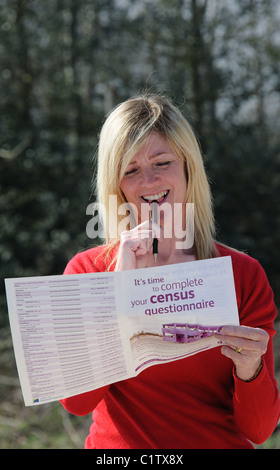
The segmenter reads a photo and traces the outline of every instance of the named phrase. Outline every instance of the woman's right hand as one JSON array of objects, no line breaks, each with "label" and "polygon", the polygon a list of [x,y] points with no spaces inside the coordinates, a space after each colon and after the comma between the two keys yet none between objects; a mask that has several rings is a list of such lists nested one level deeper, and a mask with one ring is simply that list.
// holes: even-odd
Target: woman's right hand
[{"label": "woman's right hand", "polygon": [[121,236],[120,245],[115,271],[119,271],[142,268],[152,266],[153,256],[152,252],[153,238],[160,238],[160,226],[147,220],[133,229],[122,232]]}]

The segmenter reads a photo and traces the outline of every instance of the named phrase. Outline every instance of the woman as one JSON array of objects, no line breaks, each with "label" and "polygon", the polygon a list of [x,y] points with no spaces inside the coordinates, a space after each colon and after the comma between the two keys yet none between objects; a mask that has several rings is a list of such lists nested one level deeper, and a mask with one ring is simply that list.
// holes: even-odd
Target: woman
[{"label": "woman", "polygon": [[[280,411],[279,395],[274,375],[272,339],[275,332],[273,325],[276,313],[272,292],[264,272],[257,261],[244,254],[216,243],[214,239],[214,226],[210,192],[198,144],[190,126],[178,109],[162,96],[132,98],[117,107],[107,118],[100,134],[97,186],[99,202],[105,207],[105,215],[109,213],[110,195],[117,197],[117,208],[127,201],[132,208],[130,230],[121,230],[120,239],[115,239],[107,232],[107,245],[88,250],[75,256],[66,267],[65,274],[133,269],[154,266],[152,248],[154,236],[159,239],[157,265],[163,265],[213,257],[230,255],[232,259],[240,322],[240,326],[224,326],[218,336],[224,345],[181,360],[148,368],[136,377],[61,401],[63,405],[71,414],[84,415],[93,412],[93,423],[84,447],[113,449],[138,448],[175,448],[253,448],[251,442],[260,443],[267,439],[276,426]],[[173,217],[175,207],[194,202],[194,243],[192,248],[178,244]],[[168,206],[172,211],[160,211],[159,224],[151,224],[149,218],[143,221],[140,215],[154,199],[160,207]],[[182,228],[187,228],[186,213],[182,210]],[[169,237],[164,236],[164,227],[172,227]]]}]

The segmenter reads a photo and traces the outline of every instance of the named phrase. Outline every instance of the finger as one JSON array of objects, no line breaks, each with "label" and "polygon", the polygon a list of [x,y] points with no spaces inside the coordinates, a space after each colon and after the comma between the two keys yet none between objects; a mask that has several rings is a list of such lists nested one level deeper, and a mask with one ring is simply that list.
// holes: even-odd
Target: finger
[{"label": "finger", "polygon": [[136,250],[135,251],[136,256],[143,255],[150,251],[153,243],[153,239],[150,235],[150,237],[145,237],[140,240],[138,240],[138,245]]},{"label": "finger", "polygon": [[220,334],[216,336],[223,344],[228,346],[235,350],[238,348],[249,351],[254,352],[260,355],[264,354],[266,352],[267,348],[267,341],[256,341],[246,338],[237,337]]},{"label": "finger", "polygon": [[161,237],[162,229],[160,225],[155,223],[148,220],[147,220],[142,223],[130,231],[136,234],[141,234],[140,236],[142,237],[142,232],[143,234],[144,239],[146,236],[147,231],[149,232],[149,236],[160,239]]},{"label": "finger", "polygon": [[228,346],[223,346],[221,349],[221,353],[225,356],[232,360],[235,364],[244,365],[242,366],[247,365],[251,363],[253,361],[254,363],[258,357],[259,359],[260,355],[255,353],[254,353],[247,350],[242,350],[241,353],[235,350]]},{"label": "finger", "polygon": [[239,348],[243,353],[262,354],[265,352],[263,347],[261,343],[240,338],[233,341],[225,339],[226,340],[222,340],[222,343],[235,351]]},{"label": "finger", "polygon": [[135,251],[135,253],[136,257],[145,255],[149,252],[150,248],[151,247],[144,246],[142,245],[138,247]]},{"label": "finger", "polygon": [[247,327],[249,326],[241,325],[227,325],[222,327],[221,331],[219,332],[228,336],[232,336],[236,337],[247,338],[253,341],[262,341],[269,336],[267,332],[266,331],[259,328]]},{"label": "finger", "polygon": [[153,237],[153,231],[150,229],[143,229],[137,228],[137,230],[134,229],[134,230],[123,232],[121,238],[124,241],[131,241],[133,242],[139,240]]},{"label": "finger", "polygon": [[262,343],[260,342],[254,341],[244,338],[230,336],[219,334],[217,336],[219,340],[223,344],[228,346],[235,350],[238,348],[240,348],[243,350],[253,351],[258,352],[263,350]]},{"label": "finger", "polygon": [[135,236],[136,239],[140,238],[141,239],[148,239],[152,240],[153,238],[153,231],[148,229],[140,229]]}]

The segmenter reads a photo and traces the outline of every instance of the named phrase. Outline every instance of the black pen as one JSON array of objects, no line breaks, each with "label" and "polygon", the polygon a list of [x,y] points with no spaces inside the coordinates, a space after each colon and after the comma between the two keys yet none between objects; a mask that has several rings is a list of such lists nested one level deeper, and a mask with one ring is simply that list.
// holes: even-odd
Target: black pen
[{"label": "black pen", "polygon": [[[153,201],[150,205],[151,206],[152,214],[152,223],[154,223],[158,224],[158,203],[157,201]],[[153,240],[153,252],[155,264],[157,262],[158,250],[158,239],[155,237]]]}]

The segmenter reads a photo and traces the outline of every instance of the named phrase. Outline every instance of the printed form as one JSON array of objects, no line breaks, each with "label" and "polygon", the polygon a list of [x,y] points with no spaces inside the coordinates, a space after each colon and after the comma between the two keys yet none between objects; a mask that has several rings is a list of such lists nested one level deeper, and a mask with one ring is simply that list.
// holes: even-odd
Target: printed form
[{"label": "printed form", "polygon": [[[92,389],[92,383],[99,387],[109,383],[115,379],[116,375],[121,379],[127,377],[128,372],[123,347],[121,320],[117,313],[117,300],[114,276],[104,274],[97,276],[83,275],[56,276],[18,279],[6,287],[9,298],[9,311],[15,313],[10,315],[10,320],[17,365],[26,404],[41,403],[46,401],[59,399],[63,396],[70,396]],[[9,297],[9,289],[13,290]]]},{"label": "printed form", "polygon": [[117,272],[5,279],[10,322],[16,360],[24,401],[27,406],[41,404],[80,394],[136,375],[152,365],[181,359],[220,345],[214,335],[224,324],[239,324],[231,260],[230,256],[205,260],[129,271]]}]

